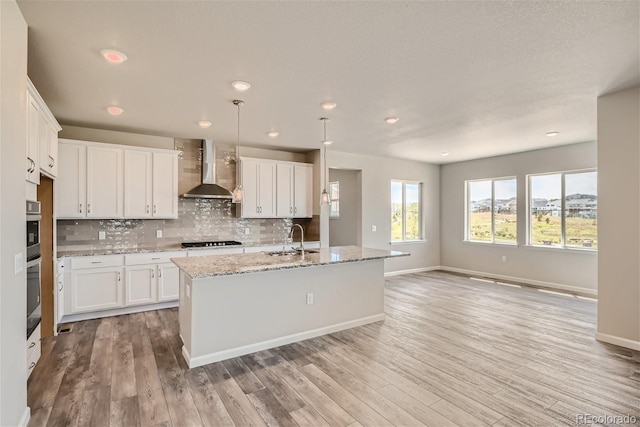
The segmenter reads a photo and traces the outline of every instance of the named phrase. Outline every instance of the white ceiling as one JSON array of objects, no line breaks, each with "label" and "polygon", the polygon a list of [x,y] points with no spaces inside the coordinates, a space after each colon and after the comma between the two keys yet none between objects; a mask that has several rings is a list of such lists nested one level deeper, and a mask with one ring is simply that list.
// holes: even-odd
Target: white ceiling
[{"label": "white ceiling", "polygon": [[[183,138],[212,138],[223,143],[235,143],[237,136],[235,98],[243,99],[241,145],[277,146],[289,149],[318,149],[323,129],[318,117],[329,116],[328,137],[334,140],[331,150],[381,155],[440,163],[471,159],[596,139],[596,104],[598,95],[639,84],[639,1],[624,1],[316,2],[108,1],[18,1],[29,28],[29,75],[58,120],[65,124]],[[106,47],[123,51],[130,60],[118,65],[107,63],[98,53]],[[241,95],[229,85],[235,79],[250,81],[253,87]],[[104,108],[115,104],[126,110],[120,117],[109,116]],[[339,106],[328,113],[320,108],[321,102],[334,100]],[[197,126],[198,119],[214,123],[207,131]],[[395,126],[384,123],[384,117],[400,116]],[[278,129],[280,136],[271,140],[265,132]],[[557,130],[560,134],[552,139],[544,133]]]}]

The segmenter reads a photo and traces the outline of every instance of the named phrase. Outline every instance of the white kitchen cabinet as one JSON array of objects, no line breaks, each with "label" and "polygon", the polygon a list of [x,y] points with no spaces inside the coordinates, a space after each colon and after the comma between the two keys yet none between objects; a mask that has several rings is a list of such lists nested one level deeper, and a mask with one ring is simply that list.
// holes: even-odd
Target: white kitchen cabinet
[{"label": "white kitchen cabinet", "polygon": [[42,113],[40,119],[40,139],[39,143],[40,163],[40,171],[45,174],[54,179],[57,177],[58,169],[58,133],[60,129],[56,122],[55,126]]},{"label": "white kitchen cabinet", "polygon": [[124,186],[125,192],[124,197],[124,216],[127,218],[152,218],[152,203],[153,155],[151,151],[133,150],[124,150]]},{"label": "white kitchen cabinet", "polygon": [[150,304],[157,301],[157,297],[156,292],[157,288],[156,271],[156,264],[151,265],[135,266],[129,266],[125,267],[125,297],[124,305],[127,306]]},{"label": "white kitchen cabinet", "polygon": [[241,159],[241,182],[244,190],[243,199],[241,205],[241,217],[248,218],[272,218],[276,217],[276,162],[272,161],[257,159]]},{"label": "white kitchen cabinet", "polygon": [[40,184],[39,156],[39,140],[40,136],[39,132],[40,120],[40,108],[35,97],[28,90],[27,97],[27,153],[26,164],[26,180],[35,184]]},{"label": "white kitchen cabinet", "polygon": [[278,217],[291,218],[312,217],[312,192],[313,166],[299,163],[291,163],[277,162],[277,184],[276,188],[277,204],[276,213]]},{"label": "white kitchen cabinet", "polygon": [[27,379],[35,367],[41,355],[41,325],[38,325],[31,335],[27,340]]},{"label": "white kitchen cabinet", "polygon": [[59,146],[59,153],[61,164],[58,177],[56,181],[56,214],[58,218],[86,218],[86,146],[81,144],[61,140]]},{"label": "white kitchen cabinet", "polygon": [[157,266],[157,297],[158,302],[178,300],[179,294],[179,269],[173,262],[168,264],[161,264]]},{"label": "white kitchen cabinet", "polygon": [[178,159],[177,152],[153,152],[153,159],[152,190],[152,214],[154,218],[178,218]]},{"label": "white kitchen cabinet", "polygon": [[71,298],[71,302],[70,313],[90,312],[118,308],[124,305],[123,297],[122,274],[122,267],[107,267],[105,268],[92,268],[73,270],[69,273],[70,278]]},{"label": "white kitchen cabinet", "polygon": [[86,218],[123,218],[123,150],[120,148],[114,148],[102,146],[87,146],[87,174],[86,183],[87,195]]}]

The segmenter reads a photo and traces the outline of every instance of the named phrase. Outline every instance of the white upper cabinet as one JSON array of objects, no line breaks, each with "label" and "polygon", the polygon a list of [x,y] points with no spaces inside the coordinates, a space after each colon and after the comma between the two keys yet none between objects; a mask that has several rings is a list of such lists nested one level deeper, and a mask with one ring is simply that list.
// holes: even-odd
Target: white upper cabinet
[{"label": "white upper cabinet", "polygon": [[154,218],[178,218],[178,161],[177,152],[154,152],[153,154],[152,205],[152,214]]},{"label": "white upper cabinet", "polygon": [[241,216],[245,218],[271,218],[276,217],[276,162],[267,160],[253,159],[241,159],[241,180],[244,192],[241,207]]},{"label": "white upper cabinet", "polygon": [[87,146],[87,206],[86,208],[87,218],[123,218],[123,195],[124,191],[123,182],[123,150],[119,148],[115,148],[100,146]]},{"label": "white upper cabinet", "polygon": [[39,140],[40,136],[39,132],[40,118],[40,108],[34,96],[33,97],[30,92],[27,95],[27,147],[26,170],[26,180],[35,184],[40,184],[39,156]]},{"label": "white upper cabinet", "polygon": [[293,163],[285,163],[279,162],[277,165],[277,217],[294,217],[299,218],[312,216],[312,192],[313,166],[309,164]]},{"label": "white upper cabinet", "polygon": [[138,150],[124,150],[124,186],[125,190],[124,209],[124,216],[127,218],[152,218],[152,202],[153,156],[151,152]]},{"label": "white upper cabinet", "polygon": [[171,150],[132,148],[127,146],[61,139],[59,145],[60,166],[57,184],[57,218],[100,218],[105,219],[128,218],[178,218],[178,152]]},{"label": "white upper cabinet", "polygon": [[63,142],[63,139],[59,145],[59,152],[60,160],[62,165],[59,170],[59,175],[56,181],[56,213],[59,218],[82,218],[86,217],[86,145],[69,142]]},{"label": "white upper cabinet", "polygon": [[27,137],[28,141],[27,148],[27,181],[37,184],[39,184],[41,172],[55,179],[57,175],[58,167],[57,163],[58,159],[58,133],[61,129],[56,120],[29,79],[27,77],[27,95],[28,105],[27,118],[28,128]]}]

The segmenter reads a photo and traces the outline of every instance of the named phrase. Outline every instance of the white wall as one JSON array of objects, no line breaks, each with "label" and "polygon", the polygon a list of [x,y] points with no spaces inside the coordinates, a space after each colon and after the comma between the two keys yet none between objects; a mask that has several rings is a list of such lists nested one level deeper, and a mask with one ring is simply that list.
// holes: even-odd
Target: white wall
[{"label": "white wall", "polygon": [[0,1],[0,94],[0,236],[0,426],[18,425],[27,413],[26,381],[26,276],[24,271],[14,275],[14,255],[18,253],[25,255],[25,218],[26,115],[27,37],[27,26],[14,0]]},{"label": "white wall", "polygon": [[640,89],[635,87],[598,98],[598,110],[599,218],[598,222],[599,242],[598,279],[599,292],[598,315],[598,339],[640,350],[640,127]]},{"label": "white wall", "polygon": [[330,218],[329,225],[329,246],[335,246],[358,245],[358,230],[361,214],[361,195],[358,176],[360,171],[337,169],[330,169],[329,174],[329,182],[339,181],[339,218]]},{"label": "white wall", "polygon": [[[441,166],[441,265],[448,268],[484,273],[490,277],[511,278],[535,284],[595,294],[597,290],[597,253],[582,251],[526,247],[526,174],[571,170],[596,167],[596,143],[592,142],[450,164]],[[464,242],[465,232],[465,180],[500,177],[517,176],[518,228],[518,245],[514,246]],[[507,255],[507,262],[502,262],[502,255]]]},{"label": "white wall", "polygon": [[[385,272],[389,272],[434,267],[440,265],[439,201],[440,185],[438,165],[411,161],[339,152],[328,149],[327,160],[328,168],[361,170],[362,208],[361,240],[364,247],[410,252],[411,256],[385,260]],[[423,223],[426,242],[406,244],[390,245],[391,233],[391,206],[390,183],[391,179],[418,181],[423,183],[423,192],[422,196],[424,211]],[[321,217],[321,241],[328,242],[328,206],[324,206]],[[376,226],[377,231],[371,231],[372,224]]]}]

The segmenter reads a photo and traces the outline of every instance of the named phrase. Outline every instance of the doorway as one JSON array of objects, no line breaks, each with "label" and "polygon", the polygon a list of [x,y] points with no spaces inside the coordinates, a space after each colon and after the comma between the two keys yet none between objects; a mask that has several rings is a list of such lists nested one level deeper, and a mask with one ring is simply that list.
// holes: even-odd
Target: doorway
[{"label": "doorway", "polygon": [[53,336],[54,315],[54,267],[53,250],[54,246],[53,237],[53,180],[41,174],[40,183],[37,188],[37,199],[41,204],[40,240],[41,262],[41,308],[42,312],[41,327],[41,338],[44,338]]},{"label": "doorway", "polygon": [[361,246],[362,238],[362,193],[361,189],[362,183],[361,174],[361,170],[333,169],[329,169],[329,190],[332,202],[331,214],[329,221],[329,246],[337,246],[356,245]]}]

